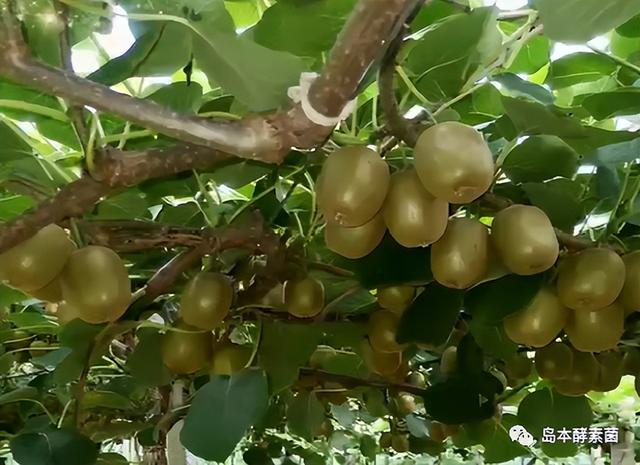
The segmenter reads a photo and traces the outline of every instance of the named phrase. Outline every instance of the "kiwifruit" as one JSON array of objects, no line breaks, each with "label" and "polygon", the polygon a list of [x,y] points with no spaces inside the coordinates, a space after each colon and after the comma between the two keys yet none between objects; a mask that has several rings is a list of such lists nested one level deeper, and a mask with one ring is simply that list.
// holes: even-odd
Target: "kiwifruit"
[{"label": "kiwifruit", "polygon": [[455,218],[450,220],[443,236],[431,246],[431,269],[435,280],[444,286],[457,289],[465,289],[478,282],[486,275],[489,262],[489,236],[488,229],[479,221],[469,218]]},{"label": "kiwifruit", "polygon": [[337,150],[328,156],[322,167],[321,172],[316,183],[316,195],[318,206],[328,223],[336,223],[344,227],[353,227],[360,226],[372,219],[382,206],[389,186],[390,174],[387,163],[374,151],[362,146],[349,146]]},{"label": "kiwifruit", "polygon": [[322,345],[317,347],[315,351],[311,355],[308,363],[311,368],[320,369],[324,369],[329,362],[337,356],[337,352],[334,348],[329,346]]},{"label": "kiwifruit", "polygon": [[383,238],[386,231],[386,227],[381,212],[374,214],[374,217],[362,225],[354,227],[344,227],[336,223],[327,223],[324,232],[325,241],[327,248],[339,255],[351,259],[359,259],[369,254],[379,245]]},{"label": "kiwifruit", "polygon": [[534,206],[518,205],[513,205],[496,213],[493,221],[491,234],[492,242],[504,265],[512,272],[519,275],[531,275],[543,272],[552,267],[558,258],[559,246],[554,229],[547,215],[540,209]]},{"label": "kiwifruit", "polygon": [[397,285],[382,288],[378,288],[376,296],[378,305],[382,308],[398,313],[402,313],[413,300],[416,291],[414,287],[406,285]]},{"label": "kiwifruit", "polygon": [[387,449],[392,446],[391,445],[392,437],[393,437],[392,433],[387,431],[382,433],[379,439],[379,444],[381,449]]},{"label": "kiwifruit", "polygon": [[161,345],[163,363],[175,374],[192,374],[208,366],[211,360],[212,344],[212,332],[199,330],[183,323],[179,322],[175,327],[181,331],[171,330],[166,332],[163,336]]},{"label": "kiwifruit", "polygon": [[619,386],[623,373],[623,366],[622,353],[615,351],[608,351],[595,355],[596,360],[598,363],[598,375],[592,389],[593,391],[602,392],[608,392],[614,390]]},{"label": "kiwifruit", "polygon": [[30,351],[29,349],[29,354],[33,357],[39,357],[44,355],[48,352],[42,349],[46,349],[50,346],[49,345],[46,341],[39,340],[35,340],[29,345]]},{"label": "kiwifruit", "polygon": [[416,411],[417,409],[416,401],[414,396],[408,393],[404,392],[400,392],[396,398],[397,407],[398,415],[403,418],[408,415]]},{"label": "kiwifruit", "polygon": [[400,319],[397,314],[387,310],[378,310],[370,315],[368,325],[368,335],[370,343],[374,350],[381,352],[398,352],[403,350],[403,346],[396,341],[396,335]]},{"label": "kiwifruit", "polygon": [[542,347],[554,340],[566,324],[569,316],[569,310],[561,304],[552,287],[544,286],[538,292],[528,305],[523,309],[506,317],[503,321],[505,332],[510,339],[516,343],[532,347]]},{"label": "kiwifruit", "polygon": [[228,342],[220,345],[215,345],[213,349],[213,354],[210,373],[214,375],[225,375],[230,376],[238,371],[242,370],[250,360],[252,353],[252,349],[248,347]]},{"label": "kiwifruit", "polygon": [[565,344],[558,342],[554,342],[549,345],[537,350],[535,356],[535,366],[540,377],[553,380],[568,377],[572,369],[573,361],[573,353],[570,347]]},{"label": "kiwifruit", "polygon": [[573,350],[573,363],[572,368],[568,376],[562,379],[551,380],[553,385],[557,391],[564,395],[571,396],[582,396],[592,389],[596,382],[598,374],[598,364],[593,354],[588,352],[582,352]]},{"label": "kiwifruit", "polygon": [[405,247],[416,247],[429,245],[441,238],[446,229],[449,213],[449,208],[446,202],[431,195],[422,185],[415,170],[410,169],[397,172],[392,175],[388,194],[383,207],[383,214],[386,225],[392,237],[401,245]]},{"label": "kiwifruit", "polygon": [[326,438],[330,438],[333,433],[334,429],[333,425],[330,419],[329,418],[325,418],[320,425],[319,430],[320,435],[326,437]]},{"label": "kiwifruit", "polygon": [[422,132],[416,144],[414,152],[416,169],[425,188],[435,196],[453,204],[469,203],[478,198],[486,192],[493,181],[494,171],[494,164],[493,157],[488,145],[481,134],[473,128],[458,122],[451,121],[438,124],[431,127]]},{"label": "kiwifruit", "polygon": [[407,382],[412,385],[417,387],[424,388],[427,386],[426,381],[424,374],[418,371],[413,371],[408,375],[407,380]]},{"label": "kiwifruit", "polygon": [[311,277],[300,279],[288,280],[284,285],[283,291],[285,307],[290,314],[299,318],[306,318],[313,317],[319,314],[324,307],[324,298],[325,294],[323,284],[319,281]]},{"label": "kiwifruit", "polygon": [[55,303],[61,301],[63,298],[61,285],[59,275],[49,283],[43,287],[37,290],[29,291],[29,294],[33,297],[42,301]]},{"label": "kiwifruit", "polygon": [[42,229],[32,237],[5,252],[0,255],[0,277],[6,280],[11,286],[27,292],[43,288],[60,274],[75,246],[63,229],[53,223]]},{"label": "kiwifruit", "polygon": [[623,373],[626,375],[631,375],[633,376],[640,375],[640,349],[633,347],[628,347],[624,349],[623,358]]},{"label": "kiwifruit", "polygon": [[443,352],[441,356],[440,365],[440,372],[443,376],[448,377],[457,371],[457,346],[448,346]]},{"label": "kiwifruit", "polygon": [[402,353],[400,352],[391,353],[391,352],[386,353],[375,351],[369,342],[370,341],[364,340],[361,345],[361,351],[363,359],[370,372],[385,376],[392,375],[399,369],[402,364]]},{"label": "kiwifruit", "polygon": [[617,346],[621,338],[624,331],[624,310],[619,304],[615,303],[602,309],[591,311],[580,310],[571,312],[570,316],[565,327],[565,331],[571,343],[577,350],[585,352],[598,352],[611,349]]},{"label": "kiwifruit", "polygon": [[233,298],[233,288],[228,278],[220,273],[210,272],[200,272],[188,282],[181,296],[179,316],[187,324],[200,329],[212,330],[218,327],[227,315],[231,306]]},{"label": "kiwifruit", "polygon": [[460,431],[461,427],[460,425],[456,424],[444,424],[444,431],[447,436],[447,437],[451,437],[458,433]]},{"label": "kiwifruit", "polygon": [[57,305],[55,314],[60,325],[64,325],[73,320],[80,318],[80,314],[78,310],[67,302],[63,301]]},{"label": "kiwifruit", "polygon": [[396,433],[392,435],[391,442],[391,446],[393,450],[399,453],[408,452],[410,447],[408,436],[406,434]]},{"label": "kiwifruit", "polygon": [[568,257],[560,263],[558,274],[557,286],[559,298],[565,306],[578,311],[595,311],[611,305],[618,297],[625,282],[625,266],[623,260],[612,250],[604,248],[589,248]]},{"label": "kiwifruit", "polygon": [[448,435],[444,424],[436,421],[432,421],[429,430],[429,437],[434,441],[439,442],[443,442],[447,439]]},{"label": "kiwifruit", "polygon": [[531,374],[533,366],[533,361],[523,354],[515,354],[505,359],[504,371],[508,379],[512,381],[518,382],[527,378]]},{"label": "kiwifruit", "polygon": [[640,250],[627,254],[622,257],[625,267],[625,282],[619,297],[619,301],[624,307],[630,311],[640,311]]},{"label": "kiwifruit", "polygon": [[61,276],[61,285],[64,299],[68,304],[77,309],[78,317],[87,323],[98,324],[117,320],[123,315],[131,301],[131,283],[124,262],[113,250],[100,246],[88,246],[77,250],[72,253]]}]

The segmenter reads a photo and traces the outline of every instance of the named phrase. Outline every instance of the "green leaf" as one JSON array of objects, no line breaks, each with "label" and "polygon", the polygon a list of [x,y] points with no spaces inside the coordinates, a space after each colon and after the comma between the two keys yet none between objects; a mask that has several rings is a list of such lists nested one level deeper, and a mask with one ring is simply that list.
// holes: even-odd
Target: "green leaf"
[{"label": "green leaf", "polygon": [[27,328],[29,333],[36,334],[55,334],[58,332],[59,326],[49,319],[43,314],[30,308],[20,313],[13,313],[8,316],[7,320],[13,323],[17,328]]},{"label": "green leaf", "polygon": [[78,379],[88,361],[89,356],[95,342],[96,337],[103,329],[105,325],[91,325],[82,321],[79,319],[75,319],[65,325],[59,334],[59,339],[60,345],[71,349],[71,353],[57,366],[54,372],[54,378],[57,384],[65,384]]},{"label": "green leaf", "polygon": [[617,165],[623,163],[634,161],[640,152],[640,138],[639,138],[628,141],[604,146],[599,148],[592,154],[587,157],[588,160],[593,161],[599,165]]},{"label": "green leaf", "polygon": [[147,97],[146,99],[156,102],[175,111],[187,113],[196,113],[202,104],[202,94],[203,90],[201,85],[195,82],[188,83],[184,81],[173,83],[162,87]]},{"label": "green leaf", "polygon": [[[532,74],[539,70],[549,62],[551,47],[548,38],[543,35],[536,35],[527,42],[518,53],[512,64],[507,70],[512,73],[521,73]],[[512,36],[521,25],[512,21],[501,21],[498,26],[507,34]]]},{"label": "green leaf", "polygon": [[460,121],[466,124],[472,125],[481,124],[486,122],[495,120],[504,113],[500,92],[492,84],[485,84],[477,90],[470,96],[464,99],[451,108],[460,114]]},{"label": "green leaf", "polygon": [[624,0],[609,0],[604,3],[600,0],[565,0],[560,3],[556,0],[537,0],[536,7],[539,11],[544,28],[545,35],[554,40],[568,42],[586,42],[597,35],[607,32],[624,23],[640,12],[640,4],[634,1]]},{"label": "green leaf", "polygon": [[585,109],[589,111],[593,117],[599,120],[610,118],[614,116],[634,115],[640,112],[640,88],[630,87],[626,87],[610,92],[605,92],[589,95],[582,103]]},{"label": "green leaf", "polygon": [[129,409],[132,405],[130,399],[120,394],[114,392],[108,391],[91,390],[86,392],[82,400],[82,409],[93,409],[100,408],[124,410]]},{"label": "green leaf", "polygon": [[544,136],[531,136],[512,150],[505,159],[502,167],[505,173],[515,183],[530,182],[539,182],[559,176],[570,178],[578,171],[578,154],[567,144],[561,139],[556,136]]},{"label": "green leaf", "polygon": [[110,219],[131,219],[135,218],[140,219],[149,218],[150,214],[148,210],[149,205],[146,199],[146,195],[137,188],[129,188],[129,189],[110,197],[98,204],[96,218],[105,220]]},{"label": "green leaf", "polygon": [[315,57],[322,52],[330,49],[350,12],[355,4],[355,0],[315,0],[311,2],[279,2],[267,9],[253,30],[253,38],[259,44],[272,49],[289,52],[299,56]]},{"label": "green leaf", "polygon": [[128,459],[121,455],[116,453],[101,453],[97,460],[96,465],[131,465]]},{"label": "green leaf", "polygon": [[548,107],[535,102],[512,98],[504,96],[503,103],[507,114],[518,131],[523,134],[547,134],[561,136],[584,137],[584,129],[578,120],[560,112],[556,109],[552,107]]},{"label": "green leaf", "polygon": [[495,433],[488,442],[483,444],[485,449],[483,456],[486,463],[504,463],[519,457],[532,454],[529,450],[521,445],[517,441],[512,441],[508,434],[509,429],[518,423],[518,419],[515,415],[509,414],[503,414],[501,422],[497,428]]},{"label": "green leaf", "polygon": [[531,301],[541,287],[543,280],[542,275],[522,276],[512,274],[477,286],[467,292],[464,299],[464,305],[465,311],[472,315],[473,319],[483,324],[499,324],[505,317],[522,309]]},{"label": "green leaf", "polygon": [[469,329],[475,340],[485,353],[488,355],[500,358],[505,358],[516,353],[518,346],[507,337],[502,324],[499,323],[495,324],[484,323],[481,319],[472,319],[470,324]]},{"label": "green leaf", "polygon": [[168,23],[145,25],[145,32],[139,36],[134,44],[122,55],[111,60],[86,78],[110,86],[114,85],[131,77],[140,76],[157,76],[170,75],[187,64],[190,58],[192,43],[190,32],[182,25],[176,23],[166,22]]},{"label": "green leaf", "polygon": [[436,346],[446,341],[457,320],[460,311],[463,298],[463,291],[447,288],[437,283],[430,283],[403,313],[396,337],[399,343],[411,342],[429,344]]},{"label": "green leaf", "polygon": [[268,388],[265,373],[259,370],[247,369],[230,376],[215,376],[206,384],[197,391],[185,420],[180,436],[182,444],[195,455],[206,460],[224,462],[250,427],[262,418],[266,411],[268,403]]},{"label": "green leaf", "polygon": [[318,399],[315,393],[303,392],[299,392],[292,400],[287,409],[287,423],[289,428],[293,433],[306,439],[311,440],[320,434],[321,429],[321,425],[325,418],[325,413],[324,406]]},{"label": "green leaf", "polygon": [[48,64],[54,66],[59,67],[61,63],[60,42],[59,37],[65,26],[60,19],[52,1],[48,0],[29,0],[20,3],[19,5],[22,15],[21,19],[26,33],[26,39],[29,47],[36,57]]},{"label": "green leaf", "polygon": [[16,402],[24,400],[29,400],[38,399],[40,396],[39,392],[36,388],[29,386],[24,386],[0,395],[0,405]]},{"label": "green leaf", "polygon": [[171,375],[168,369],[162,361],[161,355],[158,350],[161,345],[162,335],[158,330],[151,328],[142,328],[137,333],[138,342],[134,350],[127,360],[127,367],[138,384],[149,387],[165,385],[169,383],[171,379]]},{"label": "green leaf", "polygon": [[203,179],[209,179],[220,185],[224,185],[233,189],[238,189],[258,180],[267,175],[272,171],[272,167],[250,161],[241,161],[216,169],[213,173],[205,175]]},{"label": "green leaf", "polygon": [[252,111],[263,111],[276,108],[287,103],[287,89],[298,83],[300,73],[305,69],[301,59],[288,53],[271,50],[245,38],[226,33],[211,31],[206,41],[200,37],[194,37],[194,55],[198,64],[207,75],[212,84],[217,83],[226,91],[234,95],[237,100]]},{"label": "green leaf", "polygon": [[467,14],[454,15],[427,31],[410,52],[407,61],[408,66],[417,78],[416,83],[418,88],[428,99],[436,101],[457,95],[478,67],[491,61],[498,53],[501,43],[501,37],[497,27],[497,11],[492,8],[478,8]]},{"label": "green leaf", "polygon": [[[38,105],[62,111],[59,103],[54,97],[17,84],[0,79],[0,95],[3,99],[24,102]],[[46,119],[27,110],[2,108],[2,113],[11,118],[21,121],[36,121]]]},{"label": "green leaf", "polygon": [[616,32],[622,36],[627,37],[640,37],[640,15],[637,15],[618,27],[616,28]]},{"label": "green leaf", "polygon": [[0,121],[0,139],[2,142],[0,149],[0,162],[5,163],[10,161],[22,159],[26,157],[31,157],[32,153],[31,147],[21,138],[4,122]]},{"label": "green leaf", "polygon": [[[548,427],[558,429],[565,428],[570,429],[580,427],[588,427],[592,425],[593,415],[588,399],[584,396],[576,397],[568,397],[560,394],[556,391],[546,388],[534,392],[526,396],[520,403],[518,410],[518,420],[540,443],[543,428]],[[556,442],[555,444],[545,443],[541,444],[543,452],[552,457],[565,457],[574,455],[578,446],[571,442],[564,443]]]},{"label": "green leaf", "polygon": [[322,336],[319,330],[312,325],[298,324],[290,324],[277,322],[263,322],[263,333],[259,352],[260,364],[268,374],[271,392],[277,392],[293,383],[297,377],[299,367],[304,365],[317,346]]},{"label": "green leaf", "polygon": [[502,73],[492,77],[492,80],[501,84],[501,93],[508,96],[515,97],[523,97],[547,105],[552,104],[554,100],[553,94],[543,86],[527,81],[516,75],[511,73]]},{"label": "green leaf", "polygon": [[16,289],[10,287],[0,283],[0,306],[8,306],[12,304],[24,301],[29,299],[29,297],[20,291]]},{"label": "green leaf", "polygon": [[617,66],[615,62],[606,56],[600,54],[584,52],[580,52],[564,56],[552,62],[548,79],[554,89],[559,89],[581,83],[595,81],[600,79],[604,76],[611,75],[617,70]]},{"label": "green leaf", "polygon": [[94,463],[98,456],[98,446],[86,437],[72,430],[62,429],[58,430],[50,430],[40,433],[31,433],[21,434],[12,439],[10,443],[11,452],[15,460],[21,465],[89,465]]},{"label": "green leaf", "polygon": [[585,214],[584,208],[579,199],[582,192],[581,186],[574,181],[566,179],[556,179],[543,183],[526,183],[522,186],[532,204],[543,210],[549,217],[552,224],[560,229],[572,232],[575,225],[584,218]]}]

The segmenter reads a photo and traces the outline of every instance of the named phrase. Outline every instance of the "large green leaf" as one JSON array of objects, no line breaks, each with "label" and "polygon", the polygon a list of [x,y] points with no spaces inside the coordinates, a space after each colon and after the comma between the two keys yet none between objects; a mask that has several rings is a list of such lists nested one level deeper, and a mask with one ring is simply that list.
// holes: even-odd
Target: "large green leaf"
[{"label": "large green leaf", "polygon": [[188,113],[196,113],[202,104],[202,94],[203,90],[200,84],[194,82],[188,83],[184,81],[173,83],[162,87],[147,97],[147,99],[163,105],[173,110]]},{"label": "large green leaf", "polygon": [[506,158],[502,166],[505,173],[511,180],[517,183],[528,182],[538,182],[550,179],[558,176],[570,178],[576,173],[578,166],[578,154],[567,144],[556,136],[531,136],[512,150]]},{"label": "large green leaf", "polygon": [[61,62],[60,42],[59,36],[64,27],[64,25],[57,12],[53,2],[49,0],[23,0],[19,4],[27,40],[29,47],[38,58],[50,65],[55,66],[60,66]]},{"label": "large green leaf", "polygon": [[316,0],[309,2],[279,2],[267,9],[261,19],[253,30],[253,37],[256,42],[271,49],[286,51],[296,55],[314,57],[327,50],[332,46],[346,18],[356,4],[355,0]]},{"label": "large green leaf", "polygon": [[572,117],[562,113],[555,108],[542,105],[538,103],[507,97],[503,97],[503,103],[507,114],[518,131],[525,134],[548,134],[560,136],[580,137],[584,135],[584,129],[578,120]]},{"label": "large green leaf", "polygon": [[268,405],[268,388],[265,373],[259,370],[247,369],[236,373],[230,377],[226,376],[215,376],[206,384],[197,391],[185,420],[180,435],[182,444],[194,454],[206,460],[224,462],[251,426],[257,423],[265,413]]},{"label": "large green leaf", "polygon": [[149,328],[143,328],[137,332],[138,342],[134,350],[127,360],[127,366],[137,383],[144,386],[157,386],[167,384],[171,381],[171,376],[167,367],[163,364],[161,355],[158,350],[161,345],[162,335],[159,331]]},{"label": "large green leaf", "polygon": [[465,311],[472,315],[473,319],[485,324],[498,324],[507,316],[523,308],[531,301],[542,285],[543,275],[521,276],[512,274],[477,286],[468,291],[464,299],[464,305]]},{"label": "large green leaf", "polygon": [[62,429],[58,430],[50,430],[40,433],[30,433],[20,434],[10,441],[11,452],[16,461],[21,465],[89,465],[94,463],[98,456],[98,446],[84,436],[72,430]]},{"label": "large green leaf", "polygon": [[325,411],[324,406],[318,399],[315,393],[301,392],[292,400],[287,409],[287,423],[290,430],[294,433],[306,439],[311,440],[320,434],[321,429],[321,425],[325,418]]},{"label": "large green leaf", "polygon": [[[529,40],[518,53],[508,70],[512,73],[523,73],[532,74],[539,70],[549,62],[551,46],[548,38],[543,35],[537,35]],[[516,32],[521,25],[515,22],[509,22],[505,21],[500,23],[500,27],[506,34],[511,35]]]},{"label": "large green leaf", "polygon": [[588,160],[601,165],[616,165],[622,163],[634,161],[640,152],[640,136],[639,138],[624,142],[604,146],[599,148],[592,154],[588,158]]},{"label": "large green leaf", "polygon": [[491,61],[496,55],[500,47],[501,37],[497,27],[496,10],[492,8],[477,8],[470,13],[452,16],[424,34],[410,52],[407,62],[410,69],[417,78],[417,86],[426,97],[435,101],[456,95],[478,67]]},{"label": "large green leaf", "polygon": [[632,115],[640,112],[640,88],[632,87],[628,87],[609,92],[604,92],[591,95],[584,99],[583,104],[584,108],[588,110],[594,118],[601,120],[615,116]]},{"label": "large green leaf", "polygon": [[[542,436],[543,428],[553,428],[557,430],[564,428],[568,429],[591,426],[593,415],[588,399],[584,396],[578,397],[568,397],[560,394],[554,390],[546,388],[531,393],[521,401],[518,410],[518,420],[540,443]],[[550,457],[566,457],[574,455],[577,450],[577,445],[572,442],[557,442],[553,443],[541,443],[542,449]]]},{"label": "large green leaf", "polygon": [[560,3],[556,0],[538,0],[535,5],[539,11],[544,28],[545,35],[556,41],[575,42],[585,42],[597,35],[607,32],[622,24],[640,12],[640,4],[632,0],[608,0],[604,3],[600,0],[564,0]]},{"label": "large green leaf", "polygon": [[0,147],[0,162],[5,163],[14,160],[16,160],[31,156],[32,150],[30,146],[21,138],[4,122],[0,121],[0,139],[2,143]]},{"label": "large green leaf", "polygon": [[484,459],[486,463],[503,463],[514,459],[514,458],[532,454],[529,450],[521,445],[517,441],[512,441],[508,434],[509,429],[518,423],[518,419],[515,415],[509,414],[504,414],[500,423],[497,428],[495,433],[488,442],[483,444],[485,448],[484,455]]},{"label": "large green leaf", "polygon": [[543,210],[548,216],[554,226],[573,233],[573,228],[578,222],[584,218],[585,214],[584,208],[580,202],[580,196],[582,192],[581,186],[577,183],[568,179],[554,179],[545,183],[526,183],[522,186],[532,204]]},{"label": "large green leaf", "polygon": [[502,73],[492,77],[493,81],[498,82],[501,86],[501,94],[512,97],[523,97],[529,100],[536,101],[545,105],[553,104],[554,98],[552,93],[544,87],[526,80],[512,73]]},{"label": "large green leaf", "polygon": [[477,343],[487,355],[505,359],[505,358],[516,353],[518,345],[508,338],[501,323],[492,324],[483,322],[481,319],[473,319],[469,326],[470,331]]},{"label": "large green leaf", "polygon": [[613,74],[617,69],[617,64],[611,59],[601,54],[582,52],[564,56],[552,62],[548,79],[553,88],[559,89],[581,83],[594,81],[600,79],[604,76]]},{"label": "large green leaf", "polygon": [[429,344],[436,346],[446,341],[458,318],[463,298],[463,291],[447,288],[437,283],[430,283],[403,313],[396,337],[399,343],[411,342]]}]

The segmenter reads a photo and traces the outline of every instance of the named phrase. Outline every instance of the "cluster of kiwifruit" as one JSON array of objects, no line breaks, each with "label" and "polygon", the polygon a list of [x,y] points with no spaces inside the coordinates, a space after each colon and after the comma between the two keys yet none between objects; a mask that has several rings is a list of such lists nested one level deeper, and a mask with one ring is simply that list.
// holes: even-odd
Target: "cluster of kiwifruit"
[{"label": "cluster of kiwifruit", "polygon": [[125,264],[115,252],[107,248],[93,245],[79,248],[71,241],[64,229],[53,223],[41,229],[37,234],[0,255],[0,278],[13,287],[44,301],[58,303],[56,313],[62,323],[78,318],[89,323],[97,324],[116,320],[122,316],[131,301],[131,285]]}]

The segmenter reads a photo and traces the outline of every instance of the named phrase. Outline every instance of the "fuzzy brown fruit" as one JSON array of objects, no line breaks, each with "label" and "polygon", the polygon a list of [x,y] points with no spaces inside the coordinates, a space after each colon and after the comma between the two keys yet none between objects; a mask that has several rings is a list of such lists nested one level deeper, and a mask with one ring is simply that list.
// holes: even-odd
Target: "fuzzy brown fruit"
[{"label": "fuzzy brown fruit", "polygon": [[607,392],[615,390],[619,386],[623,373],[623,362],[621,353],[614,351],[599,353],[595,356],[598,363],[598,374],[592,390],[599,392]]},{"label": "fuzzy brown fruit", "polygon": [[378,305],[383,308],[398,313],[402,313],[413,300],[416,291],[414,287],[403,285],[398,285],[378,289],[376,294]]},{"label": "fuzzy brown fruit", "polygon": [[453,204],[460,204],[472,202],[485,193],[492,183],[495,169],[493,157],[488,145],[480,133],[471,127],[457,122],[444,122],[433,126],[425,130],[419,137],[414,152],[416,169],[425,188],[435,196]]},{"label": "fuzzy brown fruit", "polygon": [[61,285],[64,298],[68,304],[77,309],[79,318],[88,323],[98,324],[117,320],[123,315],[131,301],[131,283],[124,262],[113,250],[99,246],[88,246],[77,250],[72,253],[61,276]]},{"label": "fuzzy brown fruit", "polygon": [[336,223],[344,227],[353,227],[360,226],[372,219],[382,206],[387,192],[390,180],[390,173],[387,163],[374,151],[362,146],[351,146],[342,148],[329,155],[324,163],[316,184],[316,192],[318,205],[328,223]]},{"label": "fuzzy brown fruit", "polygon": [[518,382],[527,378],[531,374],[533,367],[533,361],[524,355],[516,354],[505,360],[504,369],[508,379]]},{"label": "fuzzy brown fruit", "polygon": [[521,275],[532,275],[545,271],[553,266],[558,258],[559,246],[554,229],[547,215],[537,207],[521,205],[512,205],[496,214],[493,221],[491,234],[492,242],[503,263],[511,272]]},{"label": "fuzzy brown fruit", "polygon": [[400,352],[390,353],[384,353],[375,351],[368,340],[364,340],[361,345],[361,351],[363,359],[370,372],[383,376],[389,376],[395,374],[402,364],[402,355]]},{"label": "fuzzy brown fruit", "polygon": [[565,328],[569,340],[577,350],[585,352],[597,352],[612,349],[618,345],[624,331],[624,309],[616,303],[609,306],[603,309],[592,311],[574,311],[572,312]]},{"label": "fuzzy brown fruit", "polygon": [[422,185],[415,170],[411,169],[397,172],[392,175],[388,194],[383,207],[383,214],[386,226],[394,239],[404,247],[417,247],[429,245],[441,238],[446,229],[449,213],[449,208],[446,202],[433,196]]},{"label": "fuzzy brown fruit", "polygon": [[313,317],[319,314],[324,307],[324,285],[319,281],[310,277],[303,278],[305,279],[291,280],[287,281],[284,285],[283,291],[285,307],[290,314],[299,318],[306,318]]},{"label": "fuzzy brown fruit", "polygon": [[378,310],[370,315],[368,326],[368,335],[370,343],[374,350],[386,353],[403,351],[404,346],[396,342],[396,337],[398,326],[400,322],[400,318],[397,314],[387,310]]},{"label": "fuzzy brown fruit", "polygon": [[490,242],[488,229],[479,221],[469,218],[455,218],[450,220],[443,236],[432,245],[430,261],[434,279],[444,286],[457,289],[465,289],[477,283],[486,275],[489,263],[489,248]]},{"label": "fuzzy brown fruit", "polygon": [[572,309],[579,311],[595,311],[611,305],[619,296],[625,282],[625,266],[623,261],[613,250],[602,248],[590,248],[582,251],[563,260],[559,267],[557,284],[558,294],[563,304]]},{"label": "fuzzy brown fruit", "polygon": [[207,367],[211,361],[212,343],[212,336],[211,332],[207,331],[198,330],[183,323],[178,323],[175,327],[181,331],[171,330],[164,334],[161,347],[163,363],[175,374],[191,374]]},{"label": "fuzzy brown fruit", "polygon": [[325,243],[330,250],[346,258],[353,259],[359,259],[369,254],[379,245],[383,238],[386,231],[386,227],[381,212],[374,214],[374,217],[362,225],[354,227],[344,227],[336,223],[327,223],[324,231]]},{"label": "fuzzy brown fruit", "polygon": [[30,295],[39,300],[53,303],[61,301],[63,298],[61,285],[59,276],[53,279],[53,280],[43,287],[37,290],[29,291]]},{"label": "fuzzy brown fruit", "polygon": [[570,347],[565,344],[558,342],[554,342],[549,345],[537,350],[535,356],[535,366],[540,377],[553,380],[567,378],[572,370],[573,360],[573,352]]},{"label": "fuzzy brown fruit", "polygon": [[200,329],[213,330],[220,325],[229,312],[233,298],[233,288],[228,278],[220,273],[208,272],[200,272],[188,282],[182,294],[180,304],[180,317],[187,324]]},{"label": "fuzzy brown fruit", "polygon": [[43,288],[59,275],[75,247],[74,243],[69,239],[65,231],[55,224],[50,224],[42,229],[32,237],[5,252],[0,255],[0,278],[7,280],[10,285],[21,290],[28,292]]},{"label": "fuzzy brown fruit", "polygon": [[640,251],[634,251],[622,257],[625,267],[625,281],[619,297],[619,302],[624,306],[626,310],[633,311],[640,311]]},{"label": "fuzzy brown fruit", "polygon": [[573,351],[573,362],[572,369],[566,378],[554,380],[552,382],[557,391],[564,395],[571,396],[581,396],[589,392],[596,383],[598,374],[598,364],[592,353],[576,351]]},{"label": "fuzzy brown fruit", "polygon": [[510,339],[516,343],[532,347],[543,347],[553,341],[566,324],[569,316],[569,310],[561,304],[552,287],[542,287],[531,302],[523,309],[506,317],[503,322],[505,332]]},{"label": "fuzzy brown fruit", "polygon": [[218,375],[224,375],[229,376],[243,369],[250,360],[252,353],[251,348],[231,343],[226,343],[218,346],[214,346],[211,367],[211,374]]}]

